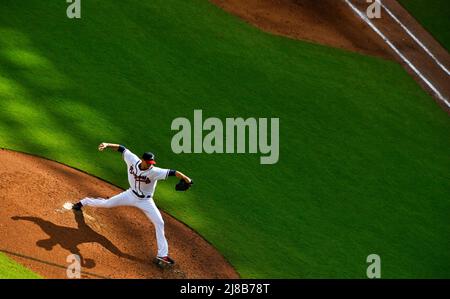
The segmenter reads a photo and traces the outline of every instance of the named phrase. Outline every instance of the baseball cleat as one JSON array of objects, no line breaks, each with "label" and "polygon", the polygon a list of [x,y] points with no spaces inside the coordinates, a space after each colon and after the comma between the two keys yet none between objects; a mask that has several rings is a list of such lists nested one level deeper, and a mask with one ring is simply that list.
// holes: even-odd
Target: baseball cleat
[{"label": "baseball cleat", "polygon": [[157,263],[160,264],[162,263],[164,266],[164,264],[168,265],[172,265],[176,262],[168,256],[164,256],[166,257],[156,257]]},{"label": "baseball cleat", "polygon": [[81,211],[83,206],[80,201],[79,203],[78,201],[78,203],[73,204],[72,209],[76,211]]}]

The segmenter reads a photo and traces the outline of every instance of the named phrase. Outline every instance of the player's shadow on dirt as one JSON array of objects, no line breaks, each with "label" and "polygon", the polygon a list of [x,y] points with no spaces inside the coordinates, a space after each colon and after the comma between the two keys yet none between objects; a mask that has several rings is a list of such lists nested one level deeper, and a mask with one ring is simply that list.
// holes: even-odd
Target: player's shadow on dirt
[{"label": "player's shadow on dirt", "polygon": [[14,216],[10,218],[16,221],[20,220],[32,222],[40,227],[50,238],[37,241],[36,245],[49,251],[51,251],[55,245],[59,245],[71,253],[80,256],[81,267],[92,268],[97,264],[91,259],[84,259],[78,247],[80,244],[87,243],[97,243],[101,245],[112,253],[119,257],[128,259],[137,262],[145,264],[149,262],[128,254],[124,253],[105,237],[95,231],[90,227],[86,223],[82,212],[74,212],[75,218],[78,225],[78,228],[60,226],[41,218],[29,216]]}]

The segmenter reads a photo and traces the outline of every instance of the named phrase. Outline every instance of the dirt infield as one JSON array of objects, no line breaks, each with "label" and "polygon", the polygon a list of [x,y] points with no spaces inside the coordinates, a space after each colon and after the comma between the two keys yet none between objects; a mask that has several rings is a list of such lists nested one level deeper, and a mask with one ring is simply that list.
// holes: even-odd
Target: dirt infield
[{"label": "dirt infield", "polygon": [[[254,26],[268,32],[296,39],[300,39],[370,55],[396,60],[412,75],[417,82],[435,98],[437,103],[445,110],[450,113],[450,77],[412,37],[401,26],[388,12],[384,7],[381,11],[381,18],[372,20],[373,24],[379,29],[417,70],[416,71],[403,59],[376,33],[356,14],[344,0],[209,0],[227,11],[238,16]],[[441,64],[450,70],[450,54],[395,0],[384,0],[383,3],[393,14],[438,60]],[[349,0],[360,12],[365,13],[369,5],[365,0]],[[426,79],[430,84],[425,83]]]},{"label": "dirt infield", "polygon": [[0,165],[2,166],[0,178],[0,250],[16,261],[46,278],[66,278],[67,258],[71,253],[81,256],[83,278],[239,278],[238,274],[220,254],[208,243],[193,231],[167,214],[163,212],[171,254],[177,263],[172,269],[160,269],[151,262],[157,249],[153,226],[143,213],[132,207],[122,207],[111,209],[96,209],[86,208],[83,214],[62,209],[63,204],[68,201],[73,202],[86,196],[111,197],[122,190],[99,179],[58,163],[24,154],[0,149]]},{"label": "dirt infield", "polygon": [[238,16],[254,26],[271,33],[297,39],[304,40],[376,56],[392,59],[391,53],[388,47],[364,24],[339,0],[216,0],[209,0],[227,11]]}]

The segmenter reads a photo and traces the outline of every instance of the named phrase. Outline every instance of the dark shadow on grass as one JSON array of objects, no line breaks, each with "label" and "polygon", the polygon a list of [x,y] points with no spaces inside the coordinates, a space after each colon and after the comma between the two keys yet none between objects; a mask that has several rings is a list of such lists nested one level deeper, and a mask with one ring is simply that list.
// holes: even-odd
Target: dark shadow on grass
[{"label": "dark shadow on grass", "polygon": [[98,233],[86,224],[84,216],[82,212],[74,212],[75,218],[79,228],[66,227],[57,225],[51,222],[38,217],[26,216],[14,216],[10,218],[16,221],[18,220],[29,221],[39,226],[49,237],[48,239],[38,240],[36,245],[49,251],[51,251],[55,245],[59,245],[73,254],[80,256],[81,264],[82,267],[91,268],[95,267],[96,264],[94,260],[90,259],[84,259],[78,246],[84,243],[98,243],[112,253],[121,258],[125,258],[135,262],[146,264],[149,263],[144,260],[123,252],[104,236]]}]

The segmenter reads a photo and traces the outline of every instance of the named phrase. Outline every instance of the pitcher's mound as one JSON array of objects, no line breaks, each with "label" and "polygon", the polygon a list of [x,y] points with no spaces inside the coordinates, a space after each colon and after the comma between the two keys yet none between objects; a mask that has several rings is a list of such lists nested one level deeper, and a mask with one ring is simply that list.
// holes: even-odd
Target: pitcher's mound
[{"label": "pitcher's mound", "polygon": [[153,263],[156,247],[154,227],[140,210],[130,207],[121,207],[110,209],[97,209],[85,208],[83,213],[71,211],[71,203],[86,196],[111,197],[122,190],[99,179],[61,164],[21,153],[0,149],[0,202],[0,251],[35,272],[46,278],[67,278],[67,267],[74,262],[74,254],[80,257],[82,278],[239,278],[238,274],[230,265],[212,246],[193,231],[162,211],[171,254],[177,263],[170,268],[162,269]]}]

